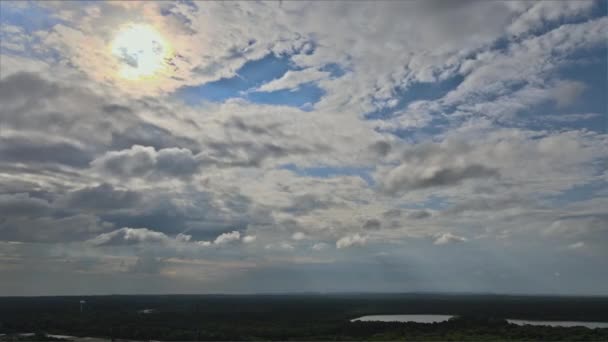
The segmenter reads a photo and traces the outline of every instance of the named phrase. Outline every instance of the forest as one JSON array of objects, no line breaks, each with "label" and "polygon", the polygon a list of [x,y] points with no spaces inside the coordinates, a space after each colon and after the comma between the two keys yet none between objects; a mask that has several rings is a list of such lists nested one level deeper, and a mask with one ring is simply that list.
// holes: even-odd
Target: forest
[{"label": "forest", "polygon": [[[527,296],[422,294],[300,294],[296,295],[191,295],[48,297],[0,297],[0,341],[31,340],[57,340],[45,334],[96,337],[108,339],[187,341],[227,340],[458,340],[510,340],[595,341],[608,340],[608,328],[521,326],[508,323],[506,319],[590,321],[608,322],[608,297],[549,297]],[[441,323],[363,322],[350,322],[354,318],[372,314],[440,314],[455,315],[452,319]],[[19,333],[36,333],[25,337]]]}]

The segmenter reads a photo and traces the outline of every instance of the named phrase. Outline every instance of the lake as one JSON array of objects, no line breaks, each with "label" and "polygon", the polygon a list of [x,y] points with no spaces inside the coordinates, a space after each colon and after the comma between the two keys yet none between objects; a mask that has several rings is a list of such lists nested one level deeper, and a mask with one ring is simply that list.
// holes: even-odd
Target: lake
[{"label": "lake", "polygon": [[442,322],[454,317],[451,315],[419,314],[404,314],[400,315],[373,315],[363,316],[350,321],[371,321],[394,322],[405,322],[428,323]]},{"label": "lake", "polygon": [[[370,321],[391,322],[405,322],[428,323],[444,322],[455,316],[449,315],[423,314],[401,314],[399,315],[369,315],[356,318],[351,320],[352,322],[357,321],[372,322]],[[569,327],[582,326],[593,329],[594,328],[608,328],[608,322],[571,321],[551,321],[529,320],[507,319],[509,323],[520,325],[527,325],[525,324],[541,326],[564,327]]]},{"label": "lake", "polygon": [[545,321],[527,320],[507,319],[508,322],[519,325],[528,325],[526,324],[533,325],[545,326],[562,327],[569,327],[582,326],[590,328],[608,328],[608,322],[599,322],[577,321]]}]

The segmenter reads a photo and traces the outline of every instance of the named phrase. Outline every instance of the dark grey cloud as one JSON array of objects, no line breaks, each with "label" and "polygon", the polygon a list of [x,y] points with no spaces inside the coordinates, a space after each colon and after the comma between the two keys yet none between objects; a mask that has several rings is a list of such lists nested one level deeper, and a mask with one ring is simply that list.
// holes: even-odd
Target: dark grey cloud
[{"label": "dark grey cloud", "polygon": [[111,222],[118,227],[146,227],[150,229],[168,234],[176,234],[191,229],[203,232],[216,226],[213,223],[213,207],[201,203],[199,215],[193,215],[171,202],[171,198],[164,194],[157,193],[148,195],[153,198],[140,206],[125,208],[121,210],[116,210],[101,212],[98,214],[106,221]]},{"label": "dark grey cloud", "polygon": [[[152,98],[144,98],[134,101],[128,101],[110,96],[97,94],[84,87],[77,87],[45,79],[34,73],[19,72],[0,81],[1,93],[0,100],[3,105],[0,109],[0,118],[4,127],[24,132],[23,137],[15,138],[7,145],[14,146],[11,151],[7,148],[6,154],[22,145],[24,151],[29,148],[31,152],[23,155],[52,160],[56,155],[57,161],[81,166],[92,159],[92,154],[112,150],[128,149],[134,145],[151,146],[158,150],[171,147],[186,148],[198,152],[199,144],[191,138],[184,137],[143,119],[140,115],[142,111],[151,112],[162,117],[177,118],[171,109]],[[194,122],[187,121],[182,123],[195,125]],[[45,155],[45,151],[54,152]]]},{"label": "dark grey cloud", "polygon": [[431,217],[431,213],[429,211],[423,210],[418,210],[414,211],[411,211],[407,213],[407,217],[411,219],[425,219]]},{"label": "dark grey cloud", "polygon": [[422,210],[416,210],[402,209],[395,208],[386,211],[382,213],[382,220],[384,228],[389,228],[394,229],[401,228],[405,225],[407,225],[408,220],[423,220],[431,217],[432,215],[429,211],[421,209]]},{"label": "dark grey cloud", "polygon": [[31,197],[26,193],[17,193],[15,194],[0,194],[0,217],[6,218],[11,217],[38,217],[49,213],[53,209],[48,201],[42,199]]},{"label": "dark grey cloud", "polygon": [[198,7],[194,3],[184,2],[182,6],[177,6],[174,4],[163,4],[159,9],[159,13],[165,17],[167,22],[172,29],[183,34],[187,34],[191,35],[197,32],[194,28],[193,22],[190,18],[190,16],[198,11]]},{"label": "dark grey cloud", "polygon": [[126,48],[122,48],[121,50],[120,48],[120,53],[118,57],[121,62],[126,64],[133,68],[137,68],[138,66],[138,59],[136,55],[130,54],[128,52]]},{"label": "dark grey cloud", "polygon": [[425,219],[430,217],[433,215],[429,211],[425,210],[415,210],[395,209],[391,209],[384,212],[382,216],[387,219],[398,219],[404,217],[410,219],[418,220],[421,219]]},{"label": "dark grey cloud", "polygon": [[[32,192],[37,198],[28,193],[18,193],[0,194],[0,236],[0,240],[49,242],[72,241],[90,238],[95,235],[103,234],[118,227],[146,227],[151,231],[168,236],[174,236],[180,233],[187,232],[197,240],[210,240],[227,231],[244,231],[248,225],[273,225],[274,221],[269,210],[262,208],[255,208],[249,198],[238,193],[214,194],[201,191],[190,194],[182,194],[152,191],[144,192],[117,188],[113,185],[103,184],[67,191],[62,194],[56,194]],[[110,235],[123,240],[126,231],[120,230]]]},{"label": "dark grey cloud", "polygon": [[106,105],[102,106],[102,111],[109,114],[123,113],[127,114],[131,114],[134,112],[128,107],[123,105],[110,103]]},{"label": "dark grey cloud", "polygon": [[370,150],[376,154],[383,157],[389,154],[392,148],[391,144],[385,141],[378,141],[370,146]]},{"label": "dark grey cloud", "polygon": [[[152,191],[138,194],[139,199],[131,206],[126,206],[121,209],[108,209],[97,211],[98,215],[105,221],[110,222],[117,227],[142,227],[171,236],[186,232],[196,240],[210,240],[222,233],[235,230],[244,231],[248,225],[271,225],[275,223],[270,210],[261,207],[255,206],[251,199],[237,192],[220,194],[202,191],[194,191],[190,193],[179,193],[159,191]],[[130,195],[125,196],[128,200]]]},{"label": "dark grey cloud", "polygon": [[162,149],[157,151],[152,147],[148,147],[137,145],[127,150],[109,152],[102,156],[96,159],[91,163],[92,167],[106,173],[107,175],[126,178],[131,177],[141,178],[148,177],[169,177],[186,178],[192,176],[199,168],[201,164],[189,149],[172,148]]},{"label": "dark grey cloud", "polygon": [[452,10],[460,8],[465,8],[470,6],[476,3],[482,2],[482,0],[463,0],[455,2],[451,1],[437,0],[428,0],[421,3],[422,6],[435,11],[441,11]]},{"label": "dark grey cloud", "polygon": [[103,111],[103,107],[107,105],[106,99],[89,91],[83,87],[72,87],[47,80],[36,74],[22,72],[11,75],[0,81],[1,94],[0,99],[4,105],[0,109],[0,117],[4,127],[22,131],[36,132],[51,137],[71,138],[77,141],[103,142],[109,132],[136,120],[136,117],[120,111],[112,113]]},{"label": "dark grey cloud", "polygon": [[[92,12],[66,2],[53,4],[49,11],[64,9],[84,14],[56,27],[40,44],[41,51],[51,48],[63,62],[44,70],[48,60],[36,60],[41,55],[2,55],[2,71],[41,70],[37,73],[18,73],[0,79],[0,257],[25,255],[23,260],[9,261],[16,271],[0,270],[0,293],[21,293],[28,287],[44,293],[148,291],[301,290],[456,290],[509,291],[544,290],[570,282],[563,290],[593,293],[606,287],[606,275],[588,269],[601,269],[607,249],[605,190],[594,187],[604,183],[605,132],[577,130],[598,118],[592,114],[560,112],[579,108],[576,102],[595,94],[595,81],[562,82],[551,91],[554,70],[605,43],[606,19],[592,12],[591,2],[454,2],[435,0],[414,2],[308,4],[284,3],[279,7],[246,2],[229,9],[218,2],[198,12],[194,1],[146,6],[143,16],[160,14],[162,34],[179,40],[179,46],[202,41],[164,61],[169,68],[155,79],[134,82],[123,80],[95,60],[101,52],[82,48],[75,26],[88,38],[111,30],[140,9],[96,3]],[[237,100],[189,106],[181,102],[184,89],[222,78],[247,77],[248,71],[235,75],[248,59],[252,68],[267,64],[265,56],[293,68],[333,74],[314,84],[323,89],[319,101],[296,109]],[[174,244],[184,245],[178,235],[189,241],[228,242],[255,235],[256,243],[227,245],[207,254],[167,250]],[[256,265],[231,281],[205,273],[209,263],[226,258],[231,265],[246,261]],[[263,247],[279,246],[295,232],[306,232],[306,239],[289,245],[288,262]],[[540,104],[557,105],[561,122],[547,125],[535,111]],[[513,109],[537,118],[535,125],[505,119]],[[286,162],[303,169],[325,168],[326,176],[281,169]],[[202,21],[220,44],[204,44],[210,34],[194,31]],[[354,175],[364,176],[373,168],[376,190]],[[559,266],[570,278],[557,282],[553,276]],[[135,56],[123,53],[123,63],[137,65]],[[581,61],[589,67],[599,56],[595,52]],[[373,190],[401,196],[388,199]],[[218,279],[211,288],[202,277]],[[96,241],[101,248],[76,242]],[[200,279],[185,282],[195,273]]]},{"label": "dark grey cloud", "polygon": [[440,144],[426,143],[410,146],[401,153],[399,164],[389,169],[380,170],[377,174],[380,189],[384,192],[392,195],[401,193],[408,190],[414,190],[456,186],[469,179],[484,179],[499,178],[501,175],[498,168],[490,166],[484,164],[482,156],[477,156],[478,147],[469,143],[458,141],[447,141]]},{"label": "dark grey cloud", "polygon": [[158,170],[164,174],[175,176],[188,176],[194,174],[198,169],[200,164],[191,151],[187,149],[168,148],[158,151],[156,162],[156,166]]},{"label": "dark grey cloud", "polygon": [[128,209],[136,207],[142,200],[142,195],[138,192],[127,190],[120,190],[107,183],[104,183],[97,186],[82,188],[68,193],[65,197],[65,207],[74,209],[78,208],[99,211],[103,211],[115,209]]},{"label": "dark grey cloud", "polygon": [[407,147],[401,154],[402,162],[413,163],[445,162],[446,159],[452,159],[457,156],[463,156],[475,149],[474,145],[468,142],[456,140],[442,143],[444,144],[427,142]]},{"label": "dark grey cloud", "polygon": [[16,101],[23,101],[25,98],[30,97],[38,98],[59,95],[61,91],[60,87],[43,79],[37,74],[25,72],[18,72],[0,80],[0,101],[6,103]]},{"label": "dark grey cloud", "polygon": [[153,147],[157,150],[174,147],[179,148],[186,148],[191,150],[196,154],[200,148],[198,143],[191,139],[173,134],[168,130],[153,124],[142,122],[137,122],[130,126],[126,127],[120,131],[112,132],[110,149],[115,150],[119,150],[128,149],[135,145],[149,146]]},{"label": "dark grey cloud", "polygon": [[381,225],[381,222],[377,219],[367,219],[363,224],[362,228],[366,230],[376,230],[380,229]]},{"label": "dark grey cloud", "polygon": [[325,149],[324,146],[305,147],[299,146],[283,146],[273,143],[260,143],[249,141],[220,141],[207,143],[207,147],[211,149],[209,152],[209,157],[205,159],[205,163],[214,164],[220,167],[260,167],[267,159],[276,159],[289,156],[310,154],[316,151]]},{"label": "dark grey cloud", "polygon": [[492,178],[500,176],[497,169],[491,168],[478,164],[474,164],[464,167],[454,167],[452,168],[448,167],[432,172],[430,176],[426,177],[421,177],[411,182],[402,183],[407,187],[412,188],[424,188],[438,186],[456,185],[464,180],[472,178]]},{"label": "dark grey cloud", "polygon": [[0,241],[50,242],[73,241],[88,237],[110,226],[109,223],[104,222],[95,216],[82,213],[72,210],[64,210],[56,207],[55,203],[49,200],[32,196],[28,193],[9,193],[0,195]]},{"label": "dark grey cloud", "polygon": [[92,159],[92,153],[73,143],[65,142],[57,142],[47,138],[37,137],[14,136],[12,137],[0,137],[0,163],[4,162],[17,163],[54,163],[67,165],[69,166],[82,168],[87,166]]},{"label": "dark grey cloud", "polygon": [[266,135],[283,136],[279,129],[281,125],[277,123],[269,124],[265,126],[253,124],[245,122],[242,118],[237,117],[233,117],[224,125],[228,127],[233,127],[241,131],[258,135]]},{"label": "dark grey cloud", "polygon": [[10,217],[6,218],[0,222],[0,240],[9,241],[61,243],[86,240],[102,232],[113,228],[112,224],[103,221],[96,216],[87,214],[76,214],[65,216],[32,216]]},{"label": "dark grey cloud", "polygon": [[297,195],[292,198],[289,206],[283,208],[283,211],[298,215],[303,215],[311,212],[315,210],[320,210],[327,209],[338,206],[338,203],[326,198],[320,198],[319,196],[312,194],[305,194],[301,195]]},{"label": "dark grey cloud", "polygon": [[415,174],[410,172],[407,168],[396,170],[396,174],[392,174],[392,180],[381,184],[383,191],[390,194],[395,194],[407,190],[413,190],[437,187],[442,187],[459,185],[464,181],[468,179],[498,178],[500,174],[497,169],[488,167],[478,164],[473,164],[462,167],[457,167],[447,166],[439,168],[434,168],[427,172]]},{"label": "dark grey cloud", "polygon": [[383,217],[388,218],[397,218],[401,216],[402,212],[402,210],[400,209],[392,209],[388,210],[383,213]]}]

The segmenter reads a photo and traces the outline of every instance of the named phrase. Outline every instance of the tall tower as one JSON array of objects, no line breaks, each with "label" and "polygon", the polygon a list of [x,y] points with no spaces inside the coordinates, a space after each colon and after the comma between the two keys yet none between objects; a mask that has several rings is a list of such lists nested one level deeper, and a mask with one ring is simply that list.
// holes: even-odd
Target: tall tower
[{"label": "tall tower", "polygon": [[82,313],[84,309],[84,304],[85,306],[86,302],[85,300],[80,300],[80,312]]}]

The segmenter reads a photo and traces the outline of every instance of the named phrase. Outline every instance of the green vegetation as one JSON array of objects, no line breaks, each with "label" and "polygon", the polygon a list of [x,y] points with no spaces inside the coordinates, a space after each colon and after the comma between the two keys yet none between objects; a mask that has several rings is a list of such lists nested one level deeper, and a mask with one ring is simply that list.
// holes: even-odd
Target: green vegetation
[{"label": "green vegetation", "polygon": [[[608,298],[541,297],[519,296],[405,295],[289,295],[279,296],[261,295],[257,296],[118,296],[74,297],[0,298],[0,333],[8,334],[3,339],[9,339],[11,334],[23,332],[42,332],[57,334],[140,340],[384,340],[551,340],[608,341],[608,329],[590,329],[582,327],[559,327],[519,326],[507,323],[505,318],[566,320],[608,321]],[[432,324],[379,322],[350,322],[351,318],[373,314],[451,314],[460,316],[445,322]],[[85,311],[80,313],[79,299],[86,299]],[[146,314],[138,311],[155,308],[158,312]],[[36,335],[43,340],[44,334]]]}]

